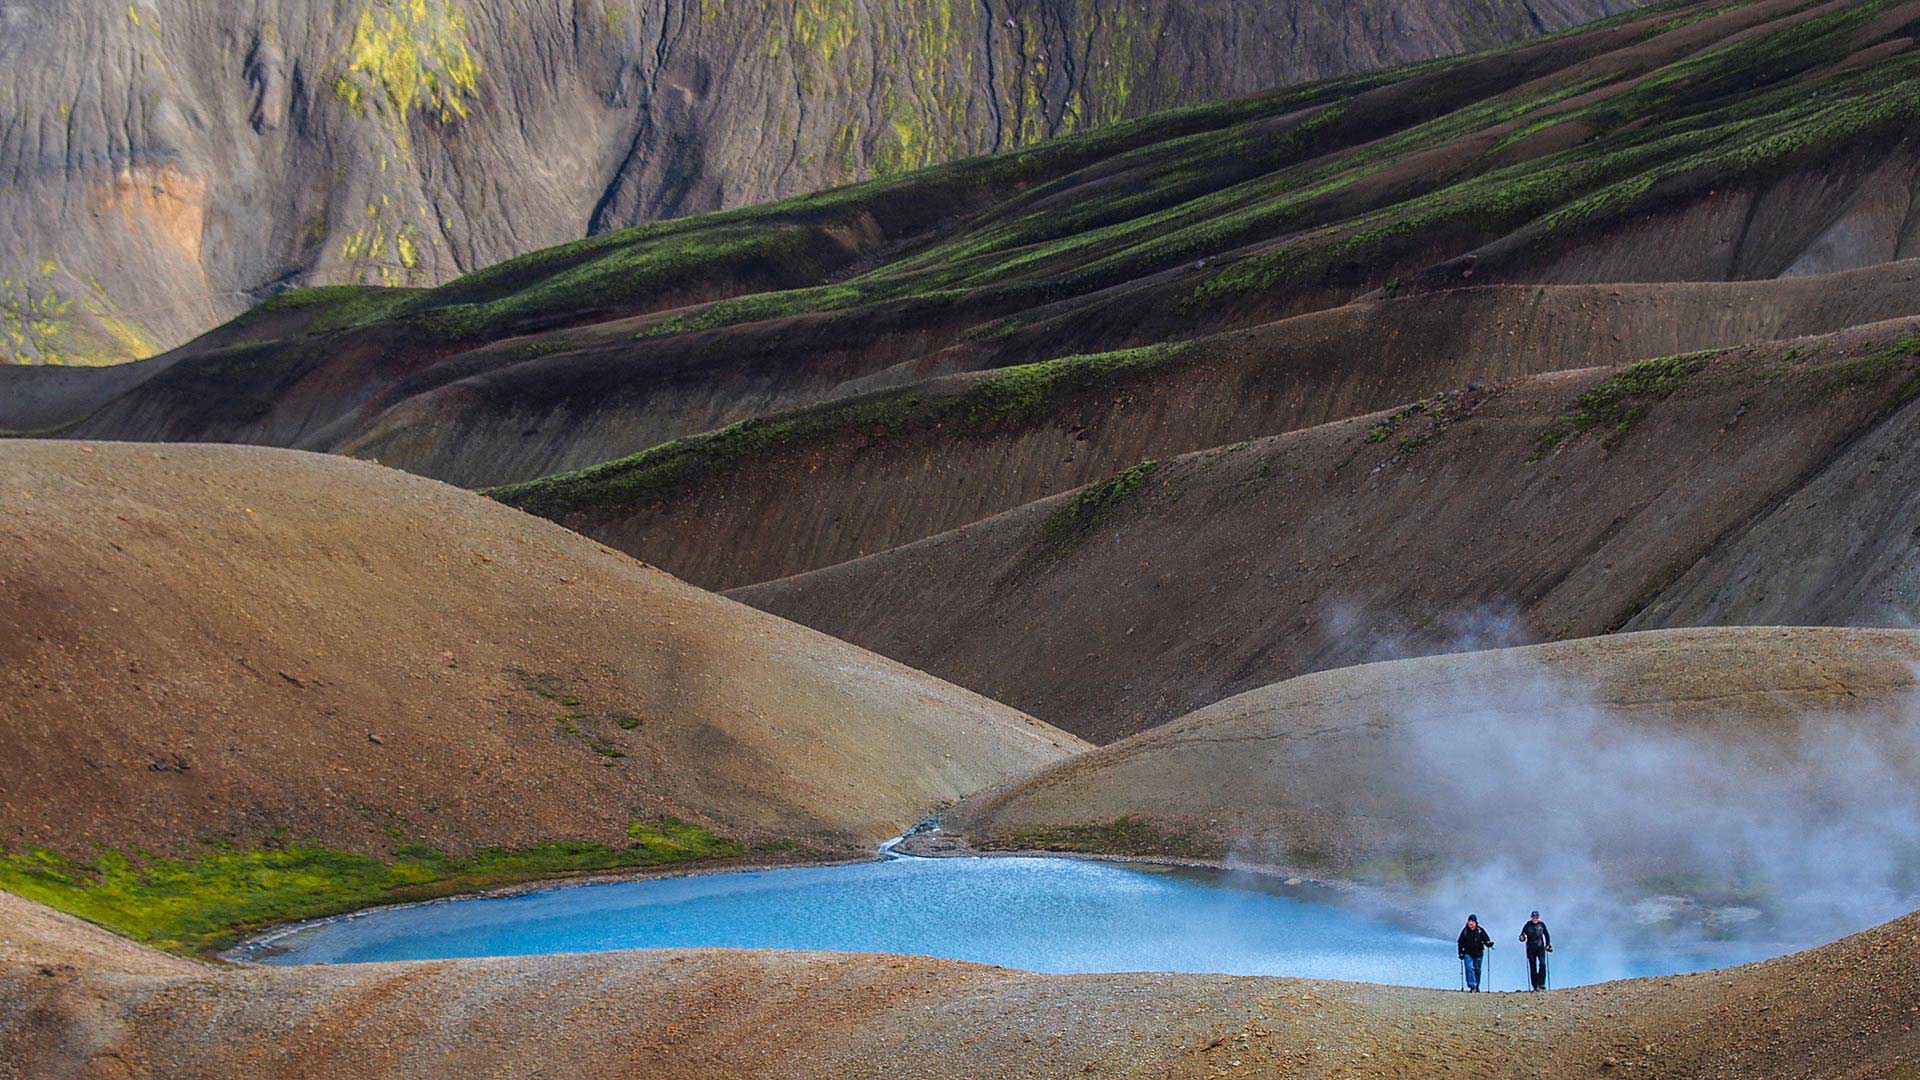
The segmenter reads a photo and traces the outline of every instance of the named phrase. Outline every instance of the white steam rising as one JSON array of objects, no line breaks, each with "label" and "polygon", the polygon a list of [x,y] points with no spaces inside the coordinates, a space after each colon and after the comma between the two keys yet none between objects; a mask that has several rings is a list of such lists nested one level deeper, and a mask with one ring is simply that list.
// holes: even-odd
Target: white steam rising
[{"label": "white steam rising", "polygon": [[[1651,692],[1638,702],[1632,687],[1610,687],[1606,697],[1524,655],[1507,653],[1477,670],[1492,674],[1435,687],[1404,702],[1379,754],[1380,777],[1418,795],[1424,814],[1394,826],[1412,835],[1393,837],[1375,822],[1370,842],[1430,853],[1434,859],[1415,900],[1422,916],[1446,928],[1477,911],[1508,954],[1527,911],[1542,909],[1560,947],[1573,946],[1602,968],[1657,939],[1762,940],[1787,948],[1817,945],[1920,907],[1920,691],[1846,711],[1764,718],[1718,706],[1710,685],[1692,709]],[[1479,619],[1467,647],[1513,643],[1520,635],[1508,620]]]}]

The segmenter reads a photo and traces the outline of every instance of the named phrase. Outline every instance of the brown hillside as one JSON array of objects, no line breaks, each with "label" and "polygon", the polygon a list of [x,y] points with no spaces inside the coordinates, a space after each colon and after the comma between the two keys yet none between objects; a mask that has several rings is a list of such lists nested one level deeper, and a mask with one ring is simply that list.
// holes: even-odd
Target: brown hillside
[{"label": "brown hillside", "polygon": [[1844,1080],[1901,1077],[1920,1053],[1912,1016],[1920,1007],[1920,917],[1910,916],[1818,949],[1747,967],[1670,978],[1618,982],[1540,995],[1483,995],[1286,979],[1152,974],[1057,976],[910,957],[749,951],[662,951],[224,972],[156,979],[60,968],[0,968],[0,1077],[139,1076],[279,1080],[323,1075],[340,1080],[424,1080],[456,1075],[577,1077],[583,1080],[663,1080],[1121,1077],[1154,1080],[1239,1076],[1338,1077],[1753,1078]]},{"label": "brown hillside", "polygon": [[[1611,746],[1635,745],[1634,770],[1662,778],[1652,747],[1674,744],[1714,748],[1680,770],[1688,783],[1666,791],[1658,812],[1672,822],[1693,818],[1687,787],[1708,793],[1717,768],[1726,768],[1746,799],[1785,799],[1819,762],[1805,756],[1836,723],[1865,742],[1898,753],[1888,731],[1912,715],[1920,633],[1895,630],[1733,627],[1649,632],[1361,665],[1301,676],[1239,695],[967,801],[946,817],[948,828],[986,846],[1061,846],[1151,854],[1155,844],[1178,844],[1174,854],[1226,857],[1347,877],[1422,852],[1448,863],[1502,850],[1502,836],[1521,825],[1559,846],[1584,839],[1616,884],[1676,866],[1695,882],[1710,874],[1703,864],[1735,858],[1721,845],[1706,853],[1672,849],[1673,834],[1599,802],[1578,776],[1616,763]],[[1502,789],[1528,783],[1500,743],[1528,741],[1562,773],[1560,789],[1533,805],[1519,792],[1454,785],[1445,773],[1461,764],[1448,748],[1456,746]],[[1564,836],[1546,819],[1556,804],[1581,820]],[[1632,791],[1640,777],[1608,776],[1608,786]],[[1688,828],[1696,836],[1717,826],[1695,817]],[[1132,841],[1109,831],[1117,821],[1128,821]]]},{"label": "brown hillside", "polygon": [[[67,410],[38,409],[32,425],[10,418],[0,371],[0,426],[39,428],[72,421],[79,437],[260,443],[375,456],[389,464],[475,486],[528,479],[647,449],[662,440],[924,374],[979,369],[1183,340],[1346,304],[1377,292],[1418,294],[1477,284],[1759,280],[1871,266],[1919,254],[1913,218],[1916,12],[1903,0],[1692,0],[1493,52],[1172,111],[1020,149],[777,203],[610,233],[509,260],[433,289],[300,289],[277,296],[137,387],[71,388]],[[298,328],[267,326],[297,308],[313,315]]]},{"label": "brown hillside", "polygon": [[247,846],[293,838],[356,851],[388,851],[403,840],[457,852],[565,837],[620,843],[630,821],[672,814],[744,840],[786,837],[833,848],[867,843],[897,831],[934,806],[1072,751],[1076,741],[1015,712],[805,629],[711,596],[576,535],[457,489],[346,459],[266,449],[6,441],[0,451],[0,743],[18,748],[0,795],[0,845],[90,854],[108,850],[191,854],[207,839]]},{"label": "brown hillside", "polygon": [[1875,625],[1903,616],[1887,604],[1912,589],[1905,534],[1858,539],[1878,560],[1805,559],[1797,536],[1754,526],[1795,513],[1841,521],[1873,521],[1909,498],[1907,487],[1838,481],[1895,466],[1884,455],[1920,418],[1911,400],[1920,370],[1920,323],[1895,322],[1830,336],[1603,369],[1540,375],[1251,443],[1185,456],[875,556],[739,591],[741,599],[933,672],[1100,741],[1121,737],[1234,694],[1312,670],[1459,647],[1465,625],[1490,613],[1516,620],[1502,643],[1565,639],[1660,625],[1662,596],[1708,596],[1687,574],[1697,564],[1746,582],[1747,606],[1721,593],[1713,617],[1740,624],[1761,610]]},{"label": "brown hillside", "polygon": [[[882,373],[873,380],[898,387],[760,421],[767,435],[732,451],[717,438],[661,447],[650,458],[686,458],[683,470],[617,465],[580,477],[576,496],[566,481],[504,489],[497,495],[709,588],[728,589],[803,572],[902,545],[1104,477],[1136,463],[1360,415],[1459,388],[1541,372],[1816,333],[1920,312],[1920,262],[1908,261],[1837,274],[1767,281],[1569,286],[1492,286],[1357,303],[1146,353],[1063,360],[1043,368],[937,377],[939,366]],[[447,425],[405,426],[403,432],[436,431],[433,471],[469,478],[494,468],[499,448],[548,448],[501,429],[476,429],[450,417]],[[624,419],[644,427],[647,419],[602,410],[569,437],[589,443]],[[504,400],[525,400],[519,388],[500,392]]]}]

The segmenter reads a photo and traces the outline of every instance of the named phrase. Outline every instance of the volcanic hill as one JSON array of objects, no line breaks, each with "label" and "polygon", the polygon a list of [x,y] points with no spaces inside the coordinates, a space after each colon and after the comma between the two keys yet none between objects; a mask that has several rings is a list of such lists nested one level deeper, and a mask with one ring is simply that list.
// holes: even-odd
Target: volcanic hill
[{"label": "volcanic hill", "polygon": [[[1480,858],[1526,863],[1533,852],[1512,850],[1513,834],[1559,849],[1579,844],[1580,889],[1588,895],[1657,894],[1659,878],[1722,891],[1729,886],[1738,842],[1693,844],[1723,825],[1700,805],[1717,802],[1747,838],[1766,836],[1764,804],[1805,796],[1802,786],[1869,787],[1875,780],[1839,747],[1873,747],[1903,784],[1920,768],[1906,732],[1920,698],[1920,633],[1904,630],[1747,626],[1643,632],[1361,665],[1317,672],[1252,690],[965,801],[945,818],[946,828],[979,846],[1224,859],[1394,888]],[[1526,879],[1542,895],[1550,886],[1541,867],[1527,866]],[[1526,790],[1545,772],[1560,778],[1540,791]],[[1813,843],[1807,821],[1796,838]],[[1845,799],[1837,789],[1816,797]]]},{"label": "volcanic hill", "polygon": [[1489,53],[1166,112],[1046,143],[778,203],[617,231],[509,261],[437,289],[345,288],[285,293],[237,325],[141,366],[141,374],[72,387],[29,420],[0,403],[0,426],[39,430],[87,420],[82,433],[113,438],[248,441],[358,453],[464,485],[498,484],[578,468],[741,419],[920,377],[1189,337],[1341,304],[1374,290],[1485,282],[1751,279],[1873,265],[1902,251],[1908,146],[1893,134],[1912,109],[1906,8],[1892,3],[1681,4]]},{"label": "volcanic hill", "polygon": [[231,317],[287,284],[428,286],[532,249],[649,221],[759,202],[1035,141],[1174,106],[1485,48],[1627,9],[1631,0],[1277,2],[838,0],[657,4],[604,0],[559,5],[521,0],[275,0],[236,7],[175,0],[95,5],[26,0],[0,18],[0,105],[0,361],[94,364],[147,356]]},{"label": "volcanic hill", "polygon": [[941,804],[1079,749],[1077,740],[1008,709],[817,633],[702,592],[582,537],[449,486],[347,459],[272,449],[10,440],[0,449],[0,743],[33,751],[10,758],[0,797],[0,885],[140,935],[190,946],[238,925],[437,888],[442,880],[489,881],[569,870],[655,865],[697,856],[859,855]]}]

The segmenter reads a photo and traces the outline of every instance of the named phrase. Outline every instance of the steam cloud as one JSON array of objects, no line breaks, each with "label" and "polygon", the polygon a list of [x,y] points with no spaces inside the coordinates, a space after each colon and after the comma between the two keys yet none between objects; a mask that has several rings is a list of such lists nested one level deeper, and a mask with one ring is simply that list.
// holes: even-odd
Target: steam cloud
[{"label": "steam cloud", "polygon": [[[1386,773],[1422,798],[1430,814],[1404,842],[1412,850],[1431,845],[1437,868],[1415,898],[1419,914],[1450,931],[1469,910],[1479,912],[1500,944],[1509,948],[1528,909],[1541,908],[1561,945],[1572,943],[1609,975],[1626,973],[1625,957],[1656,939],[1766,941],[1779,952],[1829,941],[1915,909],[1920,881],[1920,690],[1878,707],[1801,717],[1796,724],[1741,723],[1703,702],[1699,717],[1672,722],[1645,709],[1604,703],[1595,692],[1527,657],[1508,655],[1491,678],[1442,687],[1405,704],[1385,755]],[[1510,619],[1479,618],[1457,639],[1465,649],[1511,644],[1524,636]],[[1377,635],[1372,644],[1382,651],[1400,651],[1392,635]]]}]

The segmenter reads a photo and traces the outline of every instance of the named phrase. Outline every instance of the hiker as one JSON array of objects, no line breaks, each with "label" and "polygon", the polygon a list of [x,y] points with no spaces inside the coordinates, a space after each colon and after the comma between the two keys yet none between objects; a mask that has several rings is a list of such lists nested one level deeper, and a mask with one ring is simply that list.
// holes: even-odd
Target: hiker
[{"label": "hiker", "polygon": [[1458,952],[1461,960],[1468,992],[1479,992],[1480,988],[1484,951],[1493,947],[1493,942],[1490,936],[1477,920],[1477,915],[1469,914],[1464,927],[1457,939]]},{"label": "hiker", "polygon": [[1547,963],[1546,954],[1552,951],[1551,938],[1547,926],[1542,920],[1539,911],[1534,910],[1520,932],[1519,939],[1525,946],[1531,986],[1534,991],[1546,989],[1547,973]]}]

